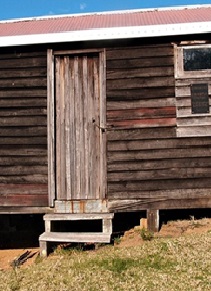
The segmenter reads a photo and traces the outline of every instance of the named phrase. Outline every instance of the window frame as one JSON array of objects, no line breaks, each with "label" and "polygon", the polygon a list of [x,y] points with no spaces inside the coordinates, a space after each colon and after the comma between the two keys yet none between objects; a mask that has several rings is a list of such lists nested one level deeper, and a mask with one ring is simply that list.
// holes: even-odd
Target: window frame
[{"label": "window frame", "polygon": [[211,44],[206,44],[196,45],[192,44],[194,45],[187,45],[177,46],[175,47],[176,51],[175,56],[176,54],[175,71],[175,77],[178,78],[193,78],[210,77],[211,75],[211,69],[207,69],[190,71],[184,71],[184,67],[183,54],[184,49],[195,49],[199,48],[201,49],[206,48],[210,48],[211,50]]}]

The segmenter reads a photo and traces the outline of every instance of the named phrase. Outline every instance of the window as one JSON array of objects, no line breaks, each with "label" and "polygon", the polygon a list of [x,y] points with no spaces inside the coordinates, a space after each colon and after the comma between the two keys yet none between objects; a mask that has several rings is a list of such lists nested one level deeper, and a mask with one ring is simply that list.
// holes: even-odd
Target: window
[{"label": "window", "polygon": [[192,71],[207,70],[211,70],[211,48],[187,48],[183,49],[183,67],[184,71]]},{"label": "window", "polygon": [[210,136],[211,128],[211,45],[205,44],[194,44],[191,46],[175,46],[175,93],[176,101],[177,123],[177,137]]},{"label": "window", "polygon": [[210,76],[211,72],[211,46],[207,45],[202,45],[204,46],[195,46],[179,47],[177,48],[176,69],[176,77],[185,77]]},{"label": "window", "polygon": [[191,102],[192,114],[202,114],[209,113],[209,99],[208,88],[208,84],[206,83],[202,83],[200,84],[192,84],[191,87]]}]

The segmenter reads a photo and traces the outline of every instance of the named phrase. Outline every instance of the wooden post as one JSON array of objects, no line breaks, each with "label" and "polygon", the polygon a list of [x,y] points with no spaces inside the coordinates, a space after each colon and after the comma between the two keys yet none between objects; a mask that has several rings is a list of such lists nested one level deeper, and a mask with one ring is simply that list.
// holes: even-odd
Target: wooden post
[{"label": "wooden post", "polygon": [[40,256],[43,257],[47,257],[48,253],[48,242],[46,241],[41,241],[39,242],[40,248]]},{"label": "wooden post", "polygon": [[159,230],[159,210],[155,209],[147,209],[147,220],[148,230],[154,232],[158,232]]},{"label": "wooden post", "polygon": [[45,232],[51,232],[52,231],[51,226],[51,220],[45,220]]},{"label": "wooden post", "polygon": [[103,225],[103,233],[107,233],[111,234],[112,232],[112,219],[103,219],[103,223],[102,221]]}]

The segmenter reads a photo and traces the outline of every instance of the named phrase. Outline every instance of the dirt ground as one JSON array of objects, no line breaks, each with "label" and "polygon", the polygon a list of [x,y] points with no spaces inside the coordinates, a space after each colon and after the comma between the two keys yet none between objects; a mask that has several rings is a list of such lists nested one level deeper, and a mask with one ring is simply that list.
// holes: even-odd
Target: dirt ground
[{"label": "dirt ground", "polygon": [[[171,221],[166,224],[162,225],[160,231],[156,234],[153,236],[159,238],[163,237],[174,238],[184,235],[186,235],[194,233],[204,233],[210,231],[211,231],[211,219],[209,218],[203,218],[205,219],[197,220],[193,219],[189,220],[183,220]],[[145,243],[141,236],[141,228],[140,226],[136,226],[136,227],[125,232],[123,237],[115,243],[119,246],[134,246]]]},{"label": "dirt ground", "polygon": [[[199,220],[192,219],[188,220],[171,221],[161,227],[160,232],[154,235],[154,236],[159,238],[160,237],[176,238],[177,237],[194,233],[202,233],[206,232],[211,231],[211,219],[206,218]],[[11,269],[14,264],[14,260],[18,258],[21,255],[28,251],[28,259],[19,267],[23,268],[33,264],[39,254],[39,248],[32,248],[27,249],[8,249],[0,250],[0,270]],[[120,247],[131,246],[135,246],[145,243],[140,234],[141,232],[141,226],[137,226],[127,231],[126,231],[122,237],[115,241],[115,245]]]},{"label": "dirt ground", "polygon": [[14,260],[15,260],[27,251],[29,252],[29,258],[20,266],[22,267],[26,267],[31,264],[33,264],[36,258],[39,253],[39,248],[32,248],[34,249],[28,248],[30,249],[8,249],[0,250],[0,270],[3,270],[12,268],[14,265]]}]

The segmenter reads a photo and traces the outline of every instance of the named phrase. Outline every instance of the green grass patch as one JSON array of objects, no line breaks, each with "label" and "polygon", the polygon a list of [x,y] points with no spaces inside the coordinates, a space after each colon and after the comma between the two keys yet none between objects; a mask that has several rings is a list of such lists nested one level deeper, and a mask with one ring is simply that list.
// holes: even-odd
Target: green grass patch
[{"label": "green grass patch", "polygon": [[37,259],[33,265],[23,268],[12,269],[5,271],[0,271],[1,288],[5,291],[28,291],[32,290],[47,291],[56,291],[60,290],[65,291],[97,291],[102,290],[106,291],[137,290],[154,290],[158,291],[181,290],[187,291],[198,290],[211,290],[211,266],[210,262],[211,240],[211,233],[193,235],[177,238],[163,238],[147,241],[142,245],[134,247],[125,247],[105,246],[96,251],[67,250],[63,251],[56,251],[46,259]]}]

